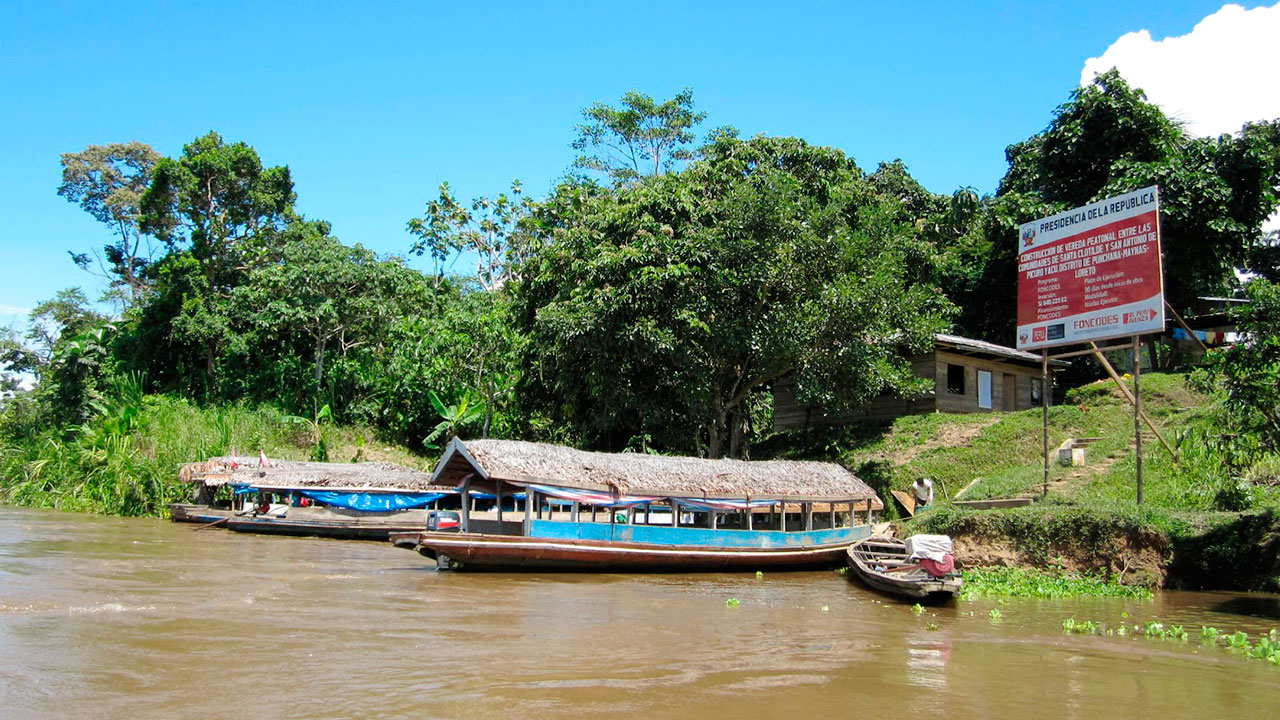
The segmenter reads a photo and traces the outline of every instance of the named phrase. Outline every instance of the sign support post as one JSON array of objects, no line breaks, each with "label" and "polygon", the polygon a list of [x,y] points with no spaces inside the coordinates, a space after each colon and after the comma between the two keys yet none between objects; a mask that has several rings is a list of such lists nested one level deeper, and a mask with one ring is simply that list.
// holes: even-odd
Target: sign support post
[{"label": "sign support post", "polygon": [[1042,437],[1043,470],[1042,497],[1047,496],[1050,466],[1048,435],[1049,423],[1049,405],[1052,395],[1050,390],[1051,386],[1049,375],[1048,350],[1042,349],[1042,375],[1041,398],[1043,426]]},{"label": "sign support post", "polygon": [[1133,353],[1134,365],[1133,370],[1134,390],[1134,425],[1135,447],[1136,485],[1136,501],[1138,505],[1142,505],[1144,497],[1143,474],[1142,441],[1140,420],[1141,416],[1141,400],[1140,387],[1141,365],[1142,360],[1140,336],[1136,335],[1133,338]]}]

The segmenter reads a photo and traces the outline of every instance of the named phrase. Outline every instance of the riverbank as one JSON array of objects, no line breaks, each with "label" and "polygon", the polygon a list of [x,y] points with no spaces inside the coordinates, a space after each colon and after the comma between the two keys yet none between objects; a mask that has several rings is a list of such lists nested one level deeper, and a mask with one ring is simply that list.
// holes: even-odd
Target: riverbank
[{"label": "riverbank", "polygon": [[[1050,450],[1070,439],[1088,438],[1081,465],[1052,464],[1045,484],[1042,449],[1042,410],[954,415],[936,413],[903,417],[886,426],[851,426],[774,436],[762,443],[762,455],[837,459],[877,489],[886,503],[886,517],[899,523],[901,531],[951,534],[964,567],[1009,567],[1053,573],[1093,576],[1125,586],[1280,591],[1280,458],[1261,452],[1254,438],[1231,434],[1222,398],[1197,391],[1182,373],[1143,373],[1142,404],[1173,452],[1147,429],[1143,437],[1144,505],[1136,505],[1133,409],[1112,381],[1101,381],[1074,388],[1049,413]],[[889,491],[906,490],[917,476],[933,478],[937,502],[922,518],[908,519]],[[1001,510],[971,510],[955,502],[1018,497],[1033,504]]]},{"label": "riverbank", "polygon": [[1270,508],[1238,513],[1167,513],[1152,509],[1120,508],[1095,508],[1046,502],[1021,508],[977,511],[946,506],[905,524],[902,531],[948,534],[955,540],[958,556],[966,568],[1017,568],[1092,576],[1115,584],[1151,588],[1280,592],[1280,515]]}]

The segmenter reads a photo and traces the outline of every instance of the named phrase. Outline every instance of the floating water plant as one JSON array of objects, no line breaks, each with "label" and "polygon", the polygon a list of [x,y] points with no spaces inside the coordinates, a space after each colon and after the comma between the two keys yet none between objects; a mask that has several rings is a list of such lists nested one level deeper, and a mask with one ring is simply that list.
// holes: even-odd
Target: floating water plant
[{"label": "floating water plant", "polygon": [[759,579],[763,578],[764,574],[762,571],[756,571],[756,578]]},{"label": "floating water plant", "polygon": [[917,603],[911,607],[912,612],[918,615],[924,612],[924,608],[921,604]]},{"label": "floating water plant", "polygon": [[730,598],[725,601],[726,606],[733,608],[739,607],[741,603],[739,599],[735,598]]},{"label": "floating water plant", "polygon": [[1073,616],[1061,622],[1064,632],[1080,634],[1098,634],[1100,630],[1101,626],[1097,623],[1093,621],[1077,621]]},{"label": "floating water plant", "polygon": [[928,622],[925,626],[926,630],[932,631],[936,631],[940,629],[939,624],[932,622]]},{"label": "floating water plant", "polygon": [[[1164,640],[1187,641],[1189,634],[1183,625],[1168,625],[1156,620],[1130,625],[1123,623],[1113,628],[1107,628],[1100,623],[1092,621],[1080,621],[1072,617],[1062,621],[1063,631],[1068,633],[1117,635],[1123,637],[1131,635]],[[1239,651],[1243,656],[1266,661],[1271,665],[1280,666],[1280,630],[1274,629],[1259,637],[1257,643],[1251,642],[1248,633],[1242,631],[1226,634],[1211,626],[1201,626],[1200,637],[1204,645],[1216,645],[1220,639],[1230,649]],[[998,610],[992,610],[994,623]]]},{"label": "floating water plant", "polygon": [[1122,585],[1096,577],[1085,575],[1052,573],[1018,568],[982,568],[965,571],[962,599],[986,596],[1036,597],[1049,598],[1086,596],[1109,597],[1125,597],[1139,599],[1152,599],[1153,593],[1144,587]]},{"label": "floating water plant", "polygon": [[1003,617],[1001,611],[997,609],[992,609],[989,613],[989,618],[991,623],[997,623],[1001,622]]},{"label": "floating water plant", "polygon": [[1238,630],[1237,632],[1222,636],[1228,647],[1235,649],[1248,649],[1251,645],[1249,641],[1247,633]]}]

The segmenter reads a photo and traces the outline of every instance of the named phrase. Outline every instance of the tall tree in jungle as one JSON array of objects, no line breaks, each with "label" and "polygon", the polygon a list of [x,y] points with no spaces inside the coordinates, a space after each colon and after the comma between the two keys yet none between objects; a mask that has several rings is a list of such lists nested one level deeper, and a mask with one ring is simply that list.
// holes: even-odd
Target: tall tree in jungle
[{"label": "tall tree in jungle", "polygon": [[153,173],[151,185],[142,196],[141,229],[167,243],[174,252],[190,257],[199,268],[199,277],[186,278],[183,299],[172,320],[173,339],[203,349],[207,392],[211,391],[216,378],[217,356],[228,335],[226,302],[232,288],[240,281],[251,260],[268,246],[291,214],[295,196],[288,167],[264,168],[256,151],[245,143],[228,144],[214,131],[185,144],[181,157],[159,161]]},{"label": "tall tree in jungle", "polygon": [[1008,343],[1013,338],[1017,231],[1020,224],[1065,209],[1151,185],[1159,185],[1166,299],[1182,312],[1193,306],[1198,296],[1227,293],[1235,283],[1234,270],[1248,265],[1262,239],[1261,225],[1280,202],[1280,165],[1273,122],[1246,126],[1241,133],[1213,138],[1192,138],[1113,69],[1073,92],[1068,102],[1058,108],[1046,130],[1007,149],[1009,169],[980,221],[990,249],[980,272],[982,287],[1009,287],[1009,291],[976,296],[965,307],[965,318],[987,339]]},{"label": "tall tree in jungle", "polygon": [[[266,261],[249,270],[244,282],[233,290],[230,304],[240,342],[237,351],[247,385],[239,395],[258,398],[269,393],[295,412],[315,413],[326,404],[341,418],[376,382],[364,376],[377,373],[393,323],[402,317],[427,312],[429,288],[424,277],[397,259],[384,259],[360,245],[345,246],[332,236],[326,222],[296,220],[288,225]],[[340,366],[339,378],[333,378],[335,360]],[[311,373],[297,372],[309,364]],[[299,407],[309,400],[311,407]]]},{"label": "tall tree in jungle", "polygon": [[525,334],[521,399],[592,444],[616,448],[643,434],[665,448],[739,457],[747,455],[752,401],[785,375],[794,377],[799,398],[835,409],[853,406],[882,392],[920,391],[907,359],[930,343],[933,333],[944,328],[950,305],[931,283],[931,253],[917,242],[914,228],[897,217],[898,203],[877,193],[854,163],[836,149],[813,147],[798,139],[757,137],[746,142],[724,134],[702,150],[703,157],[681,172],[648,178],[608,191],[590,184],[565,183],[540,209],[537,218],[543,239],[528,261],[516,290],[519,327]]},{"label": "tall tree in jungle", "polygon": [[659,102],[649,95],[634,90],[623,94],[618,108],[598,101],[582,111],[585,122],[575,127],[577,135],[571,146],[582,153],[574,162],[574,167],[603,173],[617,183],[670,171],[677,162],[692,160],[694,153],[690,147],[696,136],[692,129],[706,118],[706,112],[694,112],[692,89],[687,88],[671,99]]},{"label": "tall tree in jungle", "polygon": [[533,209],[533,202],[522,193],[522,184],[517,180],[512,182],[510,195],[503,193],[492,199],[484,196],[473,199],[469,208],[457,201],[447,182],[440,185],[438,198],[429,202],[423,217],[411,219],[408,223],[409,232],[418,238],[409,249],[413,255],[428,255],[437,266],[437,279],[443,276],[442,263],[463,253],[473,254],[477,259],[475,280],[486,290],[494,290],[504,284],[513,268],[517,267],[526,249],[521,237],[521,224]]},{"label": "tall tree in jungle", "polygon": [[[111,228],[116,240],[105,246],[99,262],[113,278],[112,287],[128,307],[137,304],[148,286],[143,274],[151,258],[151,251],[139,226],[141,197],[150,184],[152,171],[162,156],[148,144],[136,142],[101,145],[91,145],[79,153],[66,153],[61,156],[62,182],[58,189],[60,195],[78,204],[97,220]],[[80,267],[88,270],[92,261],[89,254],[73,254],[73,258]]]}]

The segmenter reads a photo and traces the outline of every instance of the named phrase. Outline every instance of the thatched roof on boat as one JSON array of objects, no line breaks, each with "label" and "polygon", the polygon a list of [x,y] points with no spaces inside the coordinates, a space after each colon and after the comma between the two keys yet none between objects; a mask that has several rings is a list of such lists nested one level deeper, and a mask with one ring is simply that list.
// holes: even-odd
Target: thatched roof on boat
[{"label": "thatched roof on boat", "polygon": [[600,453],[540,443],[489,439],[466,441],[456,439],[447,447],[432,478],[439,484],[458,485],[469,475],[479,487],[491,486],[498,480],[519,485],[540,484],[621,494],[681,497],[736,498],[746,497],[838,501],[871,498],[875,507],[882,507],[873,490],[851,472],[838,464],[810,461],[746,461],[727,459],[714,460],[631,453]]},{"label": "thatched roof on boat", "polygon": [[211,486],[219,486],[229,483],[245,484],[266,489],[325,489],[390,491],[449,491],[455,488],[433,485],[431,474],[388,462],[332,463],[270,459],[264,467],[257,457],[213,457],[205,461],[184,465],[180,471],[180,479],[185,482],[196,482]]}]

